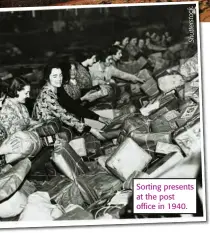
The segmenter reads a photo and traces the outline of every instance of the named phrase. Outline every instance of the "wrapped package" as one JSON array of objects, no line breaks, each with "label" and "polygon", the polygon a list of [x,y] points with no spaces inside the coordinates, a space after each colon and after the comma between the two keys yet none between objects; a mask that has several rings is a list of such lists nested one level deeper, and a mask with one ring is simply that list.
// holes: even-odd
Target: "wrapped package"
[{"label": "wrapped package", "polygon": [[0,218],[7,218],[16,216],[20,214],[24,209],[27,204],[27,199],[26,195],[19,191],[17,191],[5,201],[0,203]]},{"label": "wrapped package", "polygon": [[117,142],[116,144],[111,143],[109,144],[105,145],[101,148],[103,151],[105,156],[106,155],[110,155],[114,153],[118,147],[118,146]]},{"label": "wrapped package", "polygon": [[85,143],[85,139],[82,137],[78,138],[76,138],[70,141],[69,144],[78,155],[82,157],[85,156],[87,156],[86,146]]},{"label": "wrapped package", "polygon": [[153,63],[153,67],[155,65],[156,61],[160,58],[162,58],[163,54],[162,56],[162,52],[156,52],[158,53],[153,53],[149,55],[148,60],[152,65]]},{"label": "wrapped package", "polygon": [[123,205],[114,205],[110,206],[107,206],[97,207],[89,210],[93,214],[94,218],[94,219],[98,220],[111,219],[120,219],[120,214],[121,210],[123,207]]},{"label": "wrapped package", "polygon": [[176,130],[178,127],[175,121],[168,121],[164,119],[159,119],[161,118],[157,119],[151,122],[151,130],[154,134],[155,133],[172,132]]},{"label": "wrapped package", "polygon": [[[117,115],[118,111],[117,111],[113,109],[103,109],[105,110],[101,110],[93,111],[100,116],[105,117],[110,119],[114,119]],[[86,124],[92,127],[100,130],[101,129],[105,126],[105,124],[95,120],[87,119],[85,117],[84,121],[85,119],[85,124]]]},{"label": "wrapped package", "polygon": [[177,164],[184,158],[180,152],[172,152],[170,153],[169,153],[160,159],[158,160],[149,167],[148,168],[145,172],[148,176],[150,178],[156,178],[162,174],[163,174]]},{"label": "wrapped package", "polygon": [[191,80],[193,77],[197,76],[199,72],[198,59],[198,53],[197,53],[192,57],[190,58],[182,64],[180,65],[179,72],[184,78],[187,82],[187,80]]},{"label": "wrapped package", "polygon": [[162,72],[162,71],[167,69],[169,67],[170,63],[170,61],[162,58],[158,58],[155,63],[153,73],[155,75],[157,75],[158,72]]},{"label": "wrapped package", "polygon": [[140,171],[137,170],[133,172],[127,179],[123,184],[123,189],[126,190],[132,190],[133,188],[133,179],[137,178],[141,178],[142,177],[142,173],[144,172]]},{"label": "wrapped package", "polygon": [[161,95],[156,99],[152,101],[147,105],[142,107],[140,110],[141,114],[144,116],[148,116],[152,114],[158,110],[164,107],[165,107],[169,110],[167,111],[174,109],[178,109],[178,104],[179,102],[177,98],[173,93],[170,93],[166,95]]},{"label": "wrapped package", "polygon": [[126,119],[123,124],[122,127],[123,130],[128,134],[129,134],[133,131],[137,129],[143,133],[148,133],[150,130],[150,123],[148,119],[148,118],[141,116],[141,114],[135,114],[135,115],[131,117]]},{"label": "wrapped package", "polygon": [[76,133],[74,133],[72,128],[63,126],[61,127],[61,131],[56,134],[57,136],[58,137],[68,142],[68,143],[74,138],[74,134]]},{"label": "wrapped package", "polygon": [[104,138],[104,142],[106,140],[110,140],[114,139],[118,137],[121,131],[122,130],[118,129],[116,130],[108,130],[110,131],[107,130],[103,132],[101,132],[101,134]]},{"label": "wrapped package", "polygon": [[161,115],[156,119],[153,119],[153,121],[151,121],[151,131],[154,133],[167,132],[171,132],[177,129],[178,127],[176,120],[180,114],[179,112],[175,110],[171,110],[171,111],[166,112]]},{"label": "wrapped package", "polygon": [[152,78],[153,78],[152,75],[152,73],[147,69],[143,69],[142,71],[141,69],[137,75],[137,78],[138,76],[139,80],[144,81],[146,81]]},{"label": "wrapped package", "polygon": [[162,142],[158,142],[156,146],[156,153],[162,154],[166,154],[165,155],[172,152],[179,152],[181,153],[179,146],[175,145],[176,144],[171,144]]},{"label": "wrapped package", "polygon": [[4,174],[0,175],[0,201],[2,201],[7,198],[15,192],[20,186],[23,182],[31,167],[31,162],[29,159],[25,159],[23,160],[22,160],[15,165],[6,172]]},{"label": "wrapped package", "polygon": [[89,171],[88,167],[85,164],[82,159],[72,148],[66,141],[58,139],[59,140],[56,140],[54,147],[54,151],[52,157],[52,159],[55,164],[62,172],[62,173],[66,175],[69,179],[74,180],[79,174],[83,174]]},{"label": "wrapped package", "polygon": [[194,105],[188,106],[184,109],[182,110],[180,115],[178,119],[176,119],[176,122],[179,127],[183,126],[186,123],[194,116],[199,113],[199,106],[196,104],[192,104]]},{"label": "wrapped package", "polygon": [[174,178],[178,179],[179,178],[186,179],[197,178],[201,164],[201,153],[196,153],[196,152],[190,156],[186,157],[169,170],[159,176],[158,178]]},{"label": "wrapped package", "polygon": [[179,112],[175,110],[170,110],[172,111],[169,111],[165,113],[162,115],[162,119],[166,120],[167,121],[172,121],[176,119],[180,116],[180,113]]},{"label": "wrapped package", "polygon": [[51,204],[49,194],[46,192],[35,192],[28,197],[28,202],[25,208],[21,214],[19,220],[20,221],[53,221],[53,220],[58,218],[63,215],[64,211],[57,205],[55,205]]},{"label": "wrapped package", "polygon": [[168,92],[177,88],[178,87],[182,86],[186,83],[185,82],[182,77],[182,76],[178,74],[173,74],[175,75],[166,75],[158,79],[158,85],[161,91],[166,92]]},{"label": "wrapped package", "polygon": [[103,131],[108,131],[118,129],[120,129],[125,120],[135,115],[135,113],[127,113],[129,114],[119,115],[119,116],[114,118],[112,122],[108,125],[106,125],[103,129]]},{"label": "wrapped package", "polygon": [[28,196],[36,191],[36,187],[35,187],[34,183],[27,180],[25,180],[23,184],[19,190],[24,194],[25,194],[26,197],[28,197]]},{"label": "wrapped package", "polygon": [[52,118],[54,119],[47,120],[47,121],[42,123],[41,126],[36,126],[32,129],[35,130],[37,132],[40,137],[47,136],[55,135],[56,133],[60,132],[62,123],[61,123],[60,119],[56,118]]},{"label": "wrapped package", "polygon": [[48,181],[46,181],[44,182],[40,191],[44,192],[48,192],[49,195],[51,200],[53,200],[58,204],[62,206],[65,210],[66,211],[72,203],[73,204],[82,206],[84,205],[84,201],[83,197],[82,197],[79,189],[75,182],[72,181],[65,177],[61,176],[57,176]]},{"label": "wrapped package", "polygon": [[160,109],[155,112],[149,116],[149,119],[154,120],[162,116],[167,113],[168,113],[168,111],[167,107],[164,107]]},{"label": "wrapped package", "polygon": [[201,150],[201,144],[200,125],[200,118],[199,114],[194,117],[182,127],[176,131],[175,131],[173,136],[175,141],[180,147],[182,149],[186,156],[190,156],[192,154],[197,152],[198,154]]},{"label": "wrapped package", "polygon": [[157,83],[153,78],[150,78],[150,79],[145,82],[145,83],[141,85],[141,88],[144,93],[150,97],[151,97],[155,96],[159,94],[159,91]]},{"label": "wrapped package", "polygon": [[143,170],[151,160],[152,158],[147,152],[140,147],[139,146],[133,139],[129,138],[127,138],[119,147],[116,151],[106,162],[106,166],[109,170],[123,181],[124,181],[136,170]]},{"label": "wrapped package", "polygon": [[96,138],[96,137],[89,133],[84,136],[85,140],[85,145],[88,157],[89,156],[95,155],[98,156],[96,155],[101,155],[102,153],[101,148],[101,144],[100,140]]},{"label": "wrapped package", "polygon": [[110,157],[112,154],[111,152],[110,154],[102,156],[100,156],[97,160],[98,164],[105,170],[109,173],[111,174],[109,170],[106,168],[106,162]]},{"label": "wrapped package", "polygon": [[135,113],[136,112],[136,108],[135,105],[131,104],[127,104],[129,105],[125,105],[118,110],[117,109],[118,112],[116,116],[116,117],[119,116],[128,114]]},{"label": "wrapped package", "polygon": [[141,70],[147,63],[147,60],[143,57],[141,56],[138,60],[134,61],[131,61],[120,63],[117,68],[123,71],[131,74],[135,74]]},{"label": "wrapped package", "polygon": [[184,96],[185,100],[192,98],[193,94],[197,92],[199,89],[199,78],[197,75],[197,77],[190,81],[191,82],[186,82],[184,88]]},{"label": "wrapped package", "polygon": [[83,209],[81,206],[72,204],[69,208],[67,212],[58,218],[54,220],[57,220],[55,221],[68,220],[90,220],[94,219],[92,214],[89,212]]},{"label": "wrapped package", "polygon": [[156,145],[159,141],[160,142],[170,143],[172,141],[172,137],[170,132],[158,133],[148,133],[146,134],[141,132],[137,130],[131,132],[130,137],[140,146],[142,146],[149,143],[150,142],[154,142]]},{"label": "wrapped package", "polygon": [[91,204],[100,199],[104,197],[109,196],[113,194],[117,191],[121,189],[122,185],[122,184],[121,180],[120,180],[111,174],[107,173],[103,168],[100,168],[100,169],[90,172],[87,174],[79,176],[76,180],[76,182],[84,199],[86,203]]},{"label": "wrapped package", "polygon": [[[27,157],[31,159],[35,157],[40,151],[42,147],[42,142],[38,134],[35,132],[23,131],[25,132],[19,131],[10,136],[2,143],[1,148],[5,148],[4,150],[6,155],[5,156],[7,163],[11,163],[20,159],[23,159]],[[11,153],[9,150],[7,154],[7,150],[8,150],[10,144],[15,144],[14,150]]]}]

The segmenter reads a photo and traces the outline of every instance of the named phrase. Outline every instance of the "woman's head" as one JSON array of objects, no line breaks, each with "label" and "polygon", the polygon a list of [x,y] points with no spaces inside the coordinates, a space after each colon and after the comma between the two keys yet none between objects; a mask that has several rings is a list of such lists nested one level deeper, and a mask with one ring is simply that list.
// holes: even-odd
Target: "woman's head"
[{"label": "woman's head", "polygon": [[111,56],[110,52],[106,51],[101,51],[98,56],[100,63],[101,63],[106,66],[110,66],[112,62],[112,54]]},{"label": "woman's head", "polygon": [[116,46],[112,46],[109,50],[109,54],[112,55],[113,58],[117,61],[119,61],[121,59],[122,55],[122,49],[118,46],[114,45]]},{"label": "woman's head", "polygon": [[44,79],[49,82],[52,86],[57,88],[60,87],[61,87],[63,80],[62,69],[61,65],[55,64],[50,64],[45,67],[44,74]]},{"label": "woman's head", "polygon": [[85,62],[88,67],[94,66],[92,65],[98,61],[97,55],[97,51],[92,50],[88,49],[87,49],[83,51],[79,54],[78,52],[77,59],[75,59],[79,62]]},{"label": "woman's head", "polygon": [[134,46],[136,46],[138,41],[138,38],[136,37],[132,37],[130,40],[130,44]]},{"label": "woman's head", "polygon": [[75,62],[70,62],[69,71],[69,75],[70,79],[75,79],[77,74],[77,67]]},{"label": "woman's head", "polygon": [[25,103],[26,99],[30,97],[30,84],[25,80],[21,78],[14,78],[9,88],[8,89],[7,95],[12,98],[16,98],[20,103]]},{"label": "woman's head", "polygon": [[144,39],[139,39],[138,45],[140,49],[143,49],[145,44],[145,43]]},{"label": "woman's head", "polygon": [[129,37],[123,37],[121,42],[123,47],[125,47],[129,42]]}]

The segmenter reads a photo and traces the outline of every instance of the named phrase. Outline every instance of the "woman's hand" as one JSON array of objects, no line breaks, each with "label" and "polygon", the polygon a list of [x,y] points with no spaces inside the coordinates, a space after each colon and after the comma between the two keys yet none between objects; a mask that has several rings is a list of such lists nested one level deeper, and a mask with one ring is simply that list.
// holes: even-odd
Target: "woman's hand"
[{"label": "woman's hand", "polygon": [[93,94],[94,93],[98,92],[94,90],[90,90],[90,91],[86,93],[82,98],[81,96],[81,101],[86,101],[84,100],[91,102],[95,100],[93,97],[94,97]]},{"label": "woman's hand", "polygon": [[113,120],[105,117],[100,116],[99,119],[100,122],[106,124],[107,125],[111,123],[112,121]]},{"label": "woman's hand", "polygon": [[143,84],[145,81],[144,79],[140,79],[136,76],[134,76],[133,83],[139,83]]},{"label": "woman's hand", "polygon": [[94,128],[91,128],[90,133],[92,134],[98,139],[102,141],[105,141],[107,139],[103,137],[101,133],[102,131],[99,130]]}]

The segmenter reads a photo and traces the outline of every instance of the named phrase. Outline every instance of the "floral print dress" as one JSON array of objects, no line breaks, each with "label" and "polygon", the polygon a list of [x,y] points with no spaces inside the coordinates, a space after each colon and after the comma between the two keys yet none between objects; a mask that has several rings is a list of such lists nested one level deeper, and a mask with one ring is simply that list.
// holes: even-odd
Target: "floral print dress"
[{"label": "floral print dress", "polygon": [[31,119],[28,111],[25,105],[20,103],[14,102],[15,101],[11,98],[7,98],[4,103],[1,110],[0,115],[0,121],[1,123],[4,127],[6,131],[8,136],[13,134],[17,132],[18,131],[22,131],[26,130],[30,127],[32,119],[31,121]]},{"label": "floral print dress", "polygon": [[60,120],[67,125],[75,128],[79,131],[83,130],[85,126],[85,125],[78,120],[74,115],[70,113],[60,105],[58,101],[58,97],[56,92],[49,82],[42,88],[42,89],[35,103],[32,115],[34,119],[43,120],[48,120],[56,117],[61,119]]}]

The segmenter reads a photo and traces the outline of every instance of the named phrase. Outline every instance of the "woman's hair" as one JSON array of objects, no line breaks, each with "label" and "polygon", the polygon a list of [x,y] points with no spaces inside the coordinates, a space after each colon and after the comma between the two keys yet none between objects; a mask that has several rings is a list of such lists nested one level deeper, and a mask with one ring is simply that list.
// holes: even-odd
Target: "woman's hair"
[{"label": "woman's hair", "polygon": [[98,60],[101,62],[105,62],[107,57],[111,55],[113,54],[111,54],[109,49],[105,49],[107,50],[103,50],[98,53]]},{"label": "woman's hair", "polygon": [[52,69],[56,68],[57,69],[61,69],[63,75],[63,69],[64,63],[61,61],[57,62],[59,61],[53,61],[49,63],[44,67],[44,77],[41,83],[40,82],[40,86],[44,86],[46,83],[47,82],[49,81],[49,77],[51,73]]},{"label": "woman's hair", "polygon": [[7,90],[7,91],[6,95],[12,98],[18,97],[18,93],[16,92],[23,90],[25,86],[30,86],[29,81],[28,83],[25,79],[21,78],[13,78],[11,83]]},{"label": "woman's hair", "polygon": [[53,68],[61,69],[61,67],[62,69],[61,64],[54,62],[52,63],[50,63],[45,66],[44,71],[44,80],[46,83],[49,79],[49,77]]},{"label": "woman's hair", "polygon": [[74,57],[70,57],[60,65],[61,67],[62,72],[63,76],[63,82],[64,84],[69,82],[70,78],[70,73],[71,65],[74,65],[77,71],[78,63],[75,59]]},{"label": "woman's hair", "polygon": [[108,52],[110,56],[111,55],[116,55],[116,54],[120,49],[122,52],[122,48],[116,45],[114,45],[110,47]]},{"label": "woman's hair", "polygon": [[99,50],[95,49],[84,49],[84,50],[77,52],[76,56],[74,57],[76,57],[76,61],[80,63],[86,60],[91,58],[95,55],[96,57],[96,61],[98,61],[98,54]]}]

